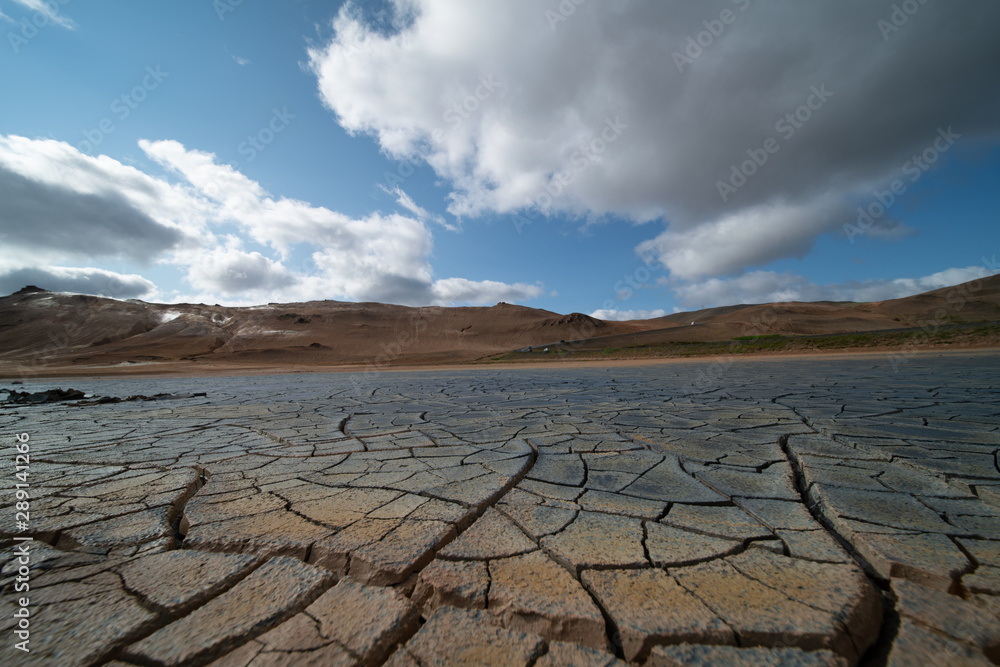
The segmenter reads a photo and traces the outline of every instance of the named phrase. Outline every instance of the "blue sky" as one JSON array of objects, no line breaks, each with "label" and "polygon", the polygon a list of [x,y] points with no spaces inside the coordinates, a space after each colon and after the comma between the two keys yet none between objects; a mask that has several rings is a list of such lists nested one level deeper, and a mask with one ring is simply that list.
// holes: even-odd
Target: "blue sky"
[{"label": "blue sky", "polygon": [[[420,305],[491,305],[499,300],[620,320],[730,303],[781,300],[875,300],[903,296],[995,273],[1000,234],[1000,86],[996,81],[998,5],[993,2],[906,4],[883,2],[647,2],[398,0],[379,2],[257,2],[91,3],[74,1],[0,0],[0,78],[6,85],[0,113],[0,293],[26,285],[164,302],[190,301],[237,305],[315,299],[368,300]],[[857,207],[877,213],[859,227]]]}]

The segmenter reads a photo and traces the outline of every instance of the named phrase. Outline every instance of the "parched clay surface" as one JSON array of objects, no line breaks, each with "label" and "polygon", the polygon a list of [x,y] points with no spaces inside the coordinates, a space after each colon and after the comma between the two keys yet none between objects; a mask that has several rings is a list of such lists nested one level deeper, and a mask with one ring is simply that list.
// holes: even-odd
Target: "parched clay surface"
[{"label": "parched clay surface", "polygon": [[[171,393],[184,397],[156,403],[54,404],[0,407],[5,486],[14,486],[14,434],[30,434],[31,529],[19,532],[10,492],[0,522],[3,553],[0,663],[7,665],[528,665],[711,665],[995,664],[1000,655],[1000,356],[969,357],[845,360],[692,363],[632,368],[452,371],[142,380],[73,380],[73,387],[100,395]],[[15,650],[18,597],[30,598],[30,653]],[[30,534],[30,592],[16,593],[20,538]],[[32,379],[24,387],[36,391],[56,384]]]}]

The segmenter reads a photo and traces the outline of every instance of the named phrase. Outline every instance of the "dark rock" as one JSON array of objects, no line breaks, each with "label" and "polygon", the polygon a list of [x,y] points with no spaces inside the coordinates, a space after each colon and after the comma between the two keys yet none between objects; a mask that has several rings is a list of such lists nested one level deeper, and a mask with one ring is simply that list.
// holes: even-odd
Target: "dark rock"
[{"label": "dark rock", "polygon": [[24,295],[36,293],[43,293],[49,291],[33,285],[29,285],[14,293],[14,295]]},{"label": "dark rock", "polygon": [[82,401],[77,405],[88,406],[135,401],[149,401],[168,400],[185,399],[208,396],[205,392],[199,392],[190,394],[170,394],[162,393],[151,396],[143,395],[132,395],[125,398],[117,397],[103,396],[91,401]]},{"label": "dark rock", "polygon": [[84,399],[86,396],[84,392],[70,388],[65,390],[57,388],[38,392],[21,392],[14,390],[6,390],[8,396],[5,402],[17,404],[39,404]]}]

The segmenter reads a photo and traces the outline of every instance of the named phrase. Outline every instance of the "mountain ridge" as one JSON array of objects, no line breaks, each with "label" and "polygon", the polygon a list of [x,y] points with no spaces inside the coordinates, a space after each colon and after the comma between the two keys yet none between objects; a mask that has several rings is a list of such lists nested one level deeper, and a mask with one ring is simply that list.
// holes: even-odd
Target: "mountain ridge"
[{"label": "mountain ridge", "polygon": [[32,285],[0,299],[0,369],[106,368],[176,364],[282,367],[431,365],[474,362],[515,350],[590,341],[592,345],[641,346],[674,342],[720,342],[748,336],[808,336],[879,331],[945,324],[1000,321],[1000,274],[912,296],[870,303],[838,302],[786,302],[722,306],[646,320],[620,322],[599,320],[583,313],[558,314],[547,310],[500,302],[494,306],[416,307],[370,302],[316,301],[241,307],[199,304],[161,304],[80,294],[50,292]]}]

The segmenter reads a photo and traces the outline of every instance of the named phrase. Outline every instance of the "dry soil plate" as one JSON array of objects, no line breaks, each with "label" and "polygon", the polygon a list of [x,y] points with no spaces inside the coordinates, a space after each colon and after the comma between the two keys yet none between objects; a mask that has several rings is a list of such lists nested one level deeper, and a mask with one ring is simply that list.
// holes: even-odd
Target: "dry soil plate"
[{"label": "dry soil plate", "polygon": [[[0,411],[4,487],[15,486],[15,434],[30,434],[30,530],[17,529],[13,491],[6,491],[0,525],[3,553],[0,663],[52,665],[123,664],[154,665],[510,664],[514,665],[709,664],[991,664],[1000,649],[1000,357],[911,358],[895,369],[888,359],[699,364],[619,369],[277,376],[209,379],[72,381],[75,388],[102,395],[203,393],[207,396],[151,402],[9,406]],[[20,597],[30,600],[30,653],[16,649]],[[20,559],[25,535],[31,535],[29,593],[18,593]],[[48,380],[26,382],[26,391],[60,385]]]}]

